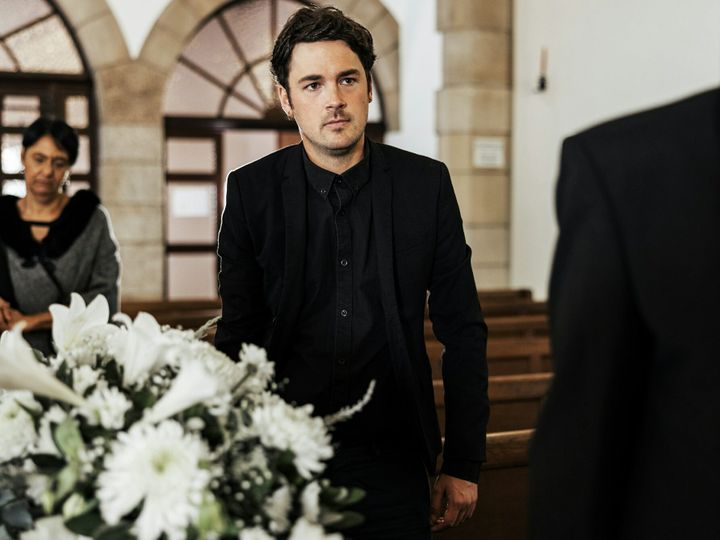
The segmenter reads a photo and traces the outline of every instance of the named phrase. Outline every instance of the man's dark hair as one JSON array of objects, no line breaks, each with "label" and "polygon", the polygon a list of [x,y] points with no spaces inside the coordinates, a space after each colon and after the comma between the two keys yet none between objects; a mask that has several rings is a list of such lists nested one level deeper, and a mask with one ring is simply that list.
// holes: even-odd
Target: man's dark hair
[{"label": "man's dark hair", "polygon": [[371,79],[370,71],[376,58],[374,51],[372,35],[367,29],[355,21],[347,17],[338,8],[313,6],[301,8],[289,18],[276,40],[273,50],[271,61],[271,70],[276,82],[289,91],[288,82],[289,66],[293,49],[296,44],[339,40],[345,42],[358,57],[365,71],[369,86]]},{"label": "man's dark hair", "polygon": [[73,165],[77,159],[79,143],[78,136],[75,130],[62,120],[41,117],[37,119],[24,130],[23,135],[22,145],[25,150],[34,145],[43,136],[50,135],[57,146],[68,154],[69,165]]}]

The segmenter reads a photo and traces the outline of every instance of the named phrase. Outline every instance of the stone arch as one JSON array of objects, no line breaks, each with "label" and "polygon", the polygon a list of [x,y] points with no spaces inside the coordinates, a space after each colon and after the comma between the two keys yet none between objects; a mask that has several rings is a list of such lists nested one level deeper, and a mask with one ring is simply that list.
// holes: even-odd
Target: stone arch
[{"label": "stone arch", "polygon": [[[373,35],[378,59],[373,71],[382,97],[383,114],[388,130],[396,130],[399,126],[399,27],[393,16],[384,6],[380,0],[323,0],[317,3],[324,5],[334,5],[367,27]],[[138,60],[151,67],[165,78],[169,77],[177,59],[187,42],[206,18],[229,2],[226,0],[172,0],[157,20],[147,38],[140,53]]]}]

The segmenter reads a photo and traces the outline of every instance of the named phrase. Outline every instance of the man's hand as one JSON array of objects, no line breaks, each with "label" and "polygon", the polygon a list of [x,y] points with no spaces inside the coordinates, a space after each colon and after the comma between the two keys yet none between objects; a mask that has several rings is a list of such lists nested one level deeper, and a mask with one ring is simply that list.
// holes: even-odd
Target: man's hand
[{"label": "man's hand", "polygon": [[435,481],[432,492],[430,524],[432,532],[437,532],[449,527],[457,526],[472,516],[477,502],[478,490],[477,484],[475,483],[444,474],[440,474]]}]

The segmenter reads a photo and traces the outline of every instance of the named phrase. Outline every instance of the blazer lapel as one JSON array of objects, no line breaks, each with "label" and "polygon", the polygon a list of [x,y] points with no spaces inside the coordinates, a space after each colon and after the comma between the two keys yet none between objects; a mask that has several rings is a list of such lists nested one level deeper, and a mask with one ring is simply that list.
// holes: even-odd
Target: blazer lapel
[{"label": "blazer lapel", "polygon": [[282,360],[282,351],[289,337],[285,335],[286,328],[293,328],[297,319],[303,299],[306,245],[306,180],[302,160],[302,150],[298,144],[288,157],[283,172],[283,180],[281,185],[285,225],[284,270],[277,319],[274,323],[273,336],[270,349],[280,354],[272,359],[276,361]]},{"label": "blazer lapel", "polygon": [[395,373],[399,381],[409,382],[410,372],[410,365],[408,353],[398,309],[395,282],[393,239],[393,179],[389,165],[380,146],[371,142],[372,146],[371,159],[371,172],[373,227],[376,245],[381,298],[386,324],[389,343],[393,352],[392,357]]}]

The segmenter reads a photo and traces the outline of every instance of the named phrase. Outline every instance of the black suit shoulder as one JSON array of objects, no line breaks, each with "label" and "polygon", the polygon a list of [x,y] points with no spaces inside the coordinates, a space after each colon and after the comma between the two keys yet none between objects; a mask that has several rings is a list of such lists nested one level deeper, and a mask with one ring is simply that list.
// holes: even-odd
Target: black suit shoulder
[{"label": "black suit shoulder", "polygon": [[640,150],[644,147],[654,147],[666,143],[690,145],[699,139],[717,139],[720,132],[720,88],[715,88],[671,103],[605,122],[585,130],[566,139],[567,142],[600,149],[621,149],[626,156],[632,150]]},{"label": "black suit shoulder", "polygon": [[404,174],[428,176],[439,175],[445,166],[441,161],[392,146],[381,143],[373,143],[373,151],[379,153],[391,168],[396,169]]},{"label": "black suit shoulder", "polygon": [[451,189],[449,172],[445,164],[435,159],[385,144],[373,143],[373,159],[379,159],[390,171],[395,183],[395,188],[401,190],[405,196],[415,199],[421,199],[429,197],[434,200],[442,190]]},{"label": "black suit shoulder", "polygon": [[269,187],[280,184],[288,160],[299,159],[301,155],[300,144],[285,147],[263,157],[235,169],[229,172],[227,182],[237,182],[242,191],[248,190],[255,191],[268,191]]}]

